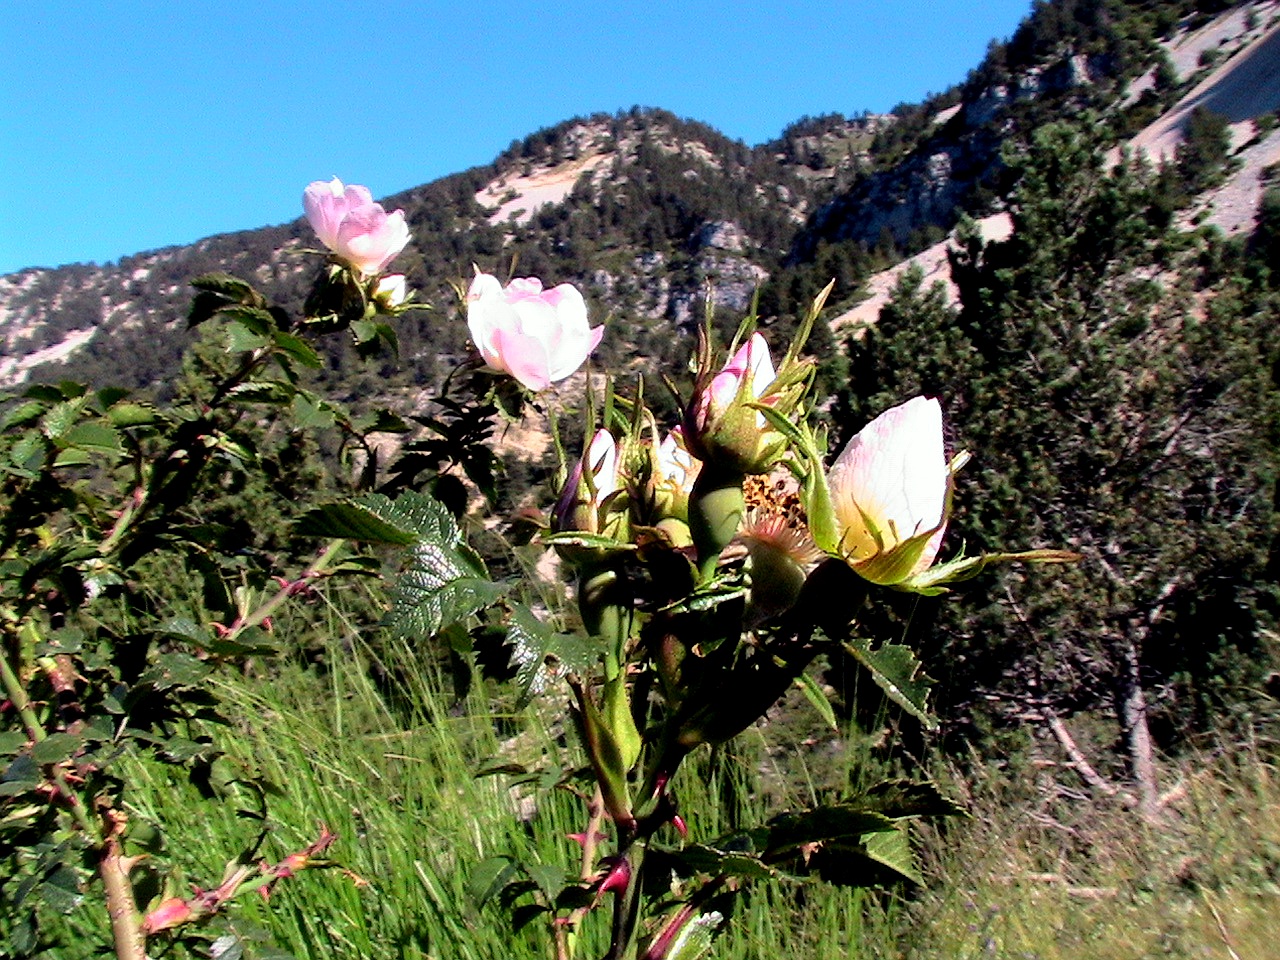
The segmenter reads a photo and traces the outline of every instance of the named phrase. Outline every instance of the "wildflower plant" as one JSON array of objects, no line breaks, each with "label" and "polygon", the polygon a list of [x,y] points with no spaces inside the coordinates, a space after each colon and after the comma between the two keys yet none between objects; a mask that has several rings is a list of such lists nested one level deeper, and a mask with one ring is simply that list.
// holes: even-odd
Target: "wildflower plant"
[{"label": "wildflower plant", "polygon": [[[17,916],[1,929],[14,955],[33,951],[41,938],[29,902],[38,895],[70,901],[96,889],[107,902],[119,960],[144,960],[150,939],[201,938],[243,891],[264,890],[339,857],[343,840],[319,825],[315,841],[275,862],[250,849],[206,889],[177,890],[137,839],[120,760],[140,754],[206,775],[219,753],[204,731],[221,718],[204,685],[212,671],[272,650],[271,617],[310,598],[331,577],[375,574],[388,547],[401,557],[382,629],[466,657],[500,634],[519,703],[539,698],[563,709],[578,737],[580,764],[554,782],[582,799],[582,826],[562,863],[495,857],[471,869],[475,905],[505,905],[517,928],[541,919],[558,960],[579,956],[586,925],[607,928],[605,958],[692,959],[706,951],[735,894],[761,878],[834,876],[858,884],[889,871],[916,876],[906,831],[912,819],[957,811],[930,783],[893,781],[712,837],[699,832],[699,810],[680,807],[679,771],[694,751],[728,741],[759,720],[823,652],[847,651],[901,708],[929,725],[928,680],[911,649],[863,631],[858,611],[882,589],[936,593],[996,560],[1064,561],[1071,555],[1050,550],[939,560],[959,457],[946,457],[938,402],[916,397],[870,423],[828,469],[823,437],[808,425],[814,365],[802,349],[830,288],[819,296],[779,361],[750,316],[723,353],[704,326],[681,424],[661,424],[641,389],[587,396],[579,455],[569,457],[536,539],[555,552],[577,615],[551,615],[518,577],[495,579],[469,537],[467,480],[492,504],[498,479],[490,438],[494,422],[535,405],[569,416],[560,391],[604,336],[577,289],[478,273],[463,301],[475,349],[435,401],[438,414],[403,418],[386,409],[357,414],[304,386],[299,369],[320,366],[316,340],[346,334],[363,354],[395,346],[394,320],[417,305],[402,276],[383,273],[410,239],[401,213],[387,214],[366,189],[334,182],[308,186],[304,206],[328,254],[301,317],[291,316],[245,282],[222,274],[199,277],[189,323],[222,327],[231,371],[186,405],[165,411],[112,390],[40,386],[6,399],[0,429],[0,589],[5,590],[0,834],[10,845],[0,883]],[[299,429],[335,428],[359,469],[347,494],[295,512],[293,531],[317,547],[296,566],[246,568],[234,544],[199,520],[200,479],[220,461],[261,469],[247,426],[285,418]],[[184,569],[202,585],[203,607],[168,611],[142,584],[163,569]],[[373,435],[408,432],[421,428],[390,465],[380,461]],[[132,612],[127,628],[104,612],[112,605]]]}]

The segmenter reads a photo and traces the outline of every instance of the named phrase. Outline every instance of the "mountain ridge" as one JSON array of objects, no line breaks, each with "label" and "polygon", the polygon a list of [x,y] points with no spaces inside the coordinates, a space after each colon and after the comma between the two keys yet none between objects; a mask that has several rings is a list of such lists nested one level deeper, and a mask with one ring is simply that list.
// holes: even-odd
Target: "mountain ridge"
[{"label": "mountain ridge", "polygon": [[[386,197],[388,206],[404,208],[416,240],[394,266],[440,310],[451,301],[444,281],[467,276],[473,263],[582,285],[597,315],[609,315],[620,335],[614,352],[667,359],[701,313],[706,289],[713,289],[717,308],[740,315],[758,291],[764,322],[784,322],[832,276],[838,279],[835,304],[846,314],[869,282],[909,254],[937,249],[959,217],[997,214],[1003,197],[1001,149],[1038,124],[1090,110],[1109,111],[1110,123],[1132,137],[1167,115],[1204,76],[1275,33],[1280,3],[1241,3],[1210,18],[1191,4],[1095,3],[1060,0],[1038,6],[1006,45],[996,45],[964,83],[917,105],[903,105],[890,115],[802,117],[772,141],[753,147],[663,110],[640,108],[567,120],[516,142],[492,162]],[[298,306],[320,261],[302,253],[315,242],[301,217],[286,224],[210,236],[197,242],[124,257],[112,264],[28,269],[0,277],[0,381],[11,386],[33,379],[94,376],[137,387],[168,382],[187,339],[181,329],[191,277],[214,269],[242,275],[287,305]],[[412,371],[399,375],[407,382],[427,382],[440,370],[439,360],[464,350],[464,332],[431,314],[406,323],[400,334]],[[1132,20],[1087,22],[1094,8],[1130,11]],[[1148,21],[1149,41],[1125,45],[1115,38]],[[350,375],[354,364],[338,348],[330,364],[338,376]],[[1170,27],[1165,13],[1177,5],[1193,11]]]}]

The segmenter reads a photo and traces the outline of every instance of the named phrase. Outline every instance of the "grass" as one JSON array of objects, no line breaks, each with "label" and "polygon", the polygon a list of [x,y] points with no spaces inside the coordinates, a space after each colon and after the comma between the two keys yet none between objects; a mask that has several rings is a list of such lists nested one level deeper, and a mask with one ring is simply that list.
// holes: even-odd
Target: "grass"
[{"label": "grass", "polygon": [[910,910],[907,956],[962,958],[1008,957],[1029,960],[1118,960],[1138,957],[1219,958],[1226,960],[1273,960],[1280,952],[1274,935],[1280,910],[1280,773],[1274,761],[1247,747],[1195,758],[1165,770],[1175,784],[1160,821],[1148,827],[1122,806],[1083,798],[1071,791],[1036,789],[1013,800],[1008,782],[977,783],[968,796],[974,819],[946,837],[935,835],[927,846],[932,883]]},{"label": "grass", "polygon": [[[158,859],[176,869],[175,895],[218,884],[225,865],[261,839],[257,855],[274,861],[314,840],[321,821],[337,834],[333,869],[308,870],[279,884],[267,902],[250,891],[216,933],[235,932],[259,960],[287,954],[301,960],[452,958],[506,960],[549,956],[545,926],[538,921],[517,934],[496,905],[477,908],[467,882],[478,864],[497,853],[532,862],[569,863],[577,848],[565,837],[585,826],[582,801],[564,791],[511,790],[503,776],[476,778],[477,768],[496,754],[530,764],[579,764],[575,740],[535,711],[494,716],[490,690],[477,689],[460,705],[443,692],[449,684],[429,658],[401,644],[374,653],[335,611],[320,658],[272,665],[270,675],[224,676],[217,690],[237,722],[216,736],[228,752],[213,779],[236,803],[209,804],[170,767],[137,766],[131,773],[130,812],[136,822],[164,824],[167,845]],[[1086,799],[1067,786],[994,775],[967,779],[952,775],[947,788],[972,810],[972,819],[926,829],[920,837],[930,883],[923,890],[880,893],[778,883],[758,886],[741,898],[712,955],[719,960],[780,956],[818,960],[1001,957],[1022,960],[1106,960],[1149,956],[1261,960],[1279,955],[1273,928],[1280,913],[1280,774],[1273,755],[1247,745],[1166,768],[1166,783],[1179,785],[1160,824],[1147,828],[1127,809]],[[865,746],[853,740],[840,751],[813,745],[796,708],[714,756],[702,754],[675,784],[695,839],[711,838],[736,822],[753,822],[848,778]],[[66,942],[48,956],[66,960],[96,956],[107,939],[103,911],[87,902],[59,929]],[[603,909],[586,924],[580,957],[599,956],[607,939]],[[268,784],[264,821],[254,780]]]}]

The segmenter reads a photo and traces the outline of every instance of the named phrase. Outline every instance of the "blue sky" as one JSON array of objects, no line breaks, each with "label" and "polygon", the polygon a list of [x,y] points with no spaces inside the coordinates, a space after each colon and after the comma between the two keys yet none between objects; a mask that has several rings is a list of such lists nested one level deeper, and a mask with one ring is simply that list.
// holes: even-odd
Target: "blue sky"
[{"label": "blue sky", "polygon": [[878,112],[957,83],[979,62],[990,39],[1007,37],[1030,9],[1030,0],[902,0],[829,0],[825,3],[697,0],[514,2],[244,2],[19,0],[7,5],[0,26],[0,169],[5,187],[0,238],[0,272],[80,261],[100,262],[217,233],[287,221],[301,214],[300,195],[307,182],[338,176],[383,196],[489,161],[513,140],[573,116],[644,104],[700,120],[750,144],[764,142],[804,114]]}]

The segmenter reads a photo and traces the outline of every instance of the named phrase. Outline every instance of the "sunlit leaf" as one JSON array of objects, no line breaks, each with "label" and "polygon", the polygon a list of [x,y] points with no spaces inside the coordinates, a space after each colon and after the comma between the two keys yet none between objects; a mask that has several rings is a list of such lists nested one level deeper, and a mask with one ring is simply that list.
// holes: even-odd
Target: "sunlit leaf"
[{"label": "sunlit leaf", "polygon": [[844,648],[870,672],[874,680],[892,700],[931,729],[938,724],[930,712],[927,703],[929,691],[934,681],[923,673],[920,662],[911,649],[903,645],[885,643],[873,649],[869,640],[859,638],[843,643]]}]

